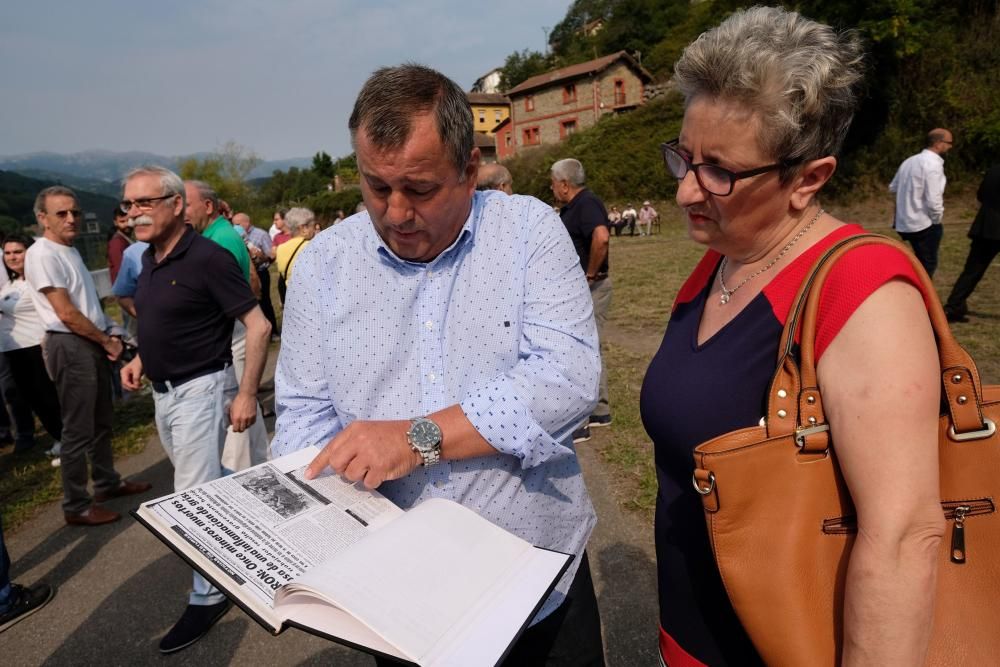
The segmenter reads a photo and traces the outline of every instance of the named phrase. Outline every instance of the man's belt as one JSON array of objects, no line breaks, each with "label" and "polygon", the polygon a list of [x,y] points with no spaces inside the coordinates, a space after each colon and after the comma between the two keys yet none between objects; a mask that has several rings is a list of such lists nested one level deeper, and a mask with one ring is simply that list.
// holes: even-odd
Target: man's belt
[{"label": "man's belt", "polygon": [[162,381],[151,380],[151,384],[154,391],[158,393],[166,393],[171,389],[175,389],[188,382],[204,376],[210,374],[223,370],[229,365],[222,362],[199,370],[193,373],[168,380]]}]

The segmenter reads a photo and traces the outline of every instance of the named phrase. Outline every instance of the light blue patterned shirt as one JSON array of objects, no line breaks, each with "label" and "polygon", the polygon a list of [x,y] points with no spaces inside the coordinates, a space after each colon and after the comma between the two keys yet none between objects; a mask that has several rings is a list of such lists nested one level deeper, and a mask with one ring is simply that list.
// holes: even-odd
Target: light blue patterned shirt
[{"label": "light blue patterned shirt", "polygon": [[[272,448],[276,457],[312,444],[324,445],[351,421],[401,419],[424,415],[456,404],[498,454],[419,467],[403,479],[383,483],[379,490],[404,509],[432,496],[455,500],[533,544],[581,556],[596,519],[572,444],[572,431],[595,405],[601,364],[589,289],[575,249],[557,213],[536,198],[477,191],[470,214],[455,243],[428,264],[398,258],[378,236],[366,211],[320,233],[296,258],[295,277],[287,295],[276,377],[277,424]],[[543,618],[561,603],[577,569],[578,557],[534,620]]]}]

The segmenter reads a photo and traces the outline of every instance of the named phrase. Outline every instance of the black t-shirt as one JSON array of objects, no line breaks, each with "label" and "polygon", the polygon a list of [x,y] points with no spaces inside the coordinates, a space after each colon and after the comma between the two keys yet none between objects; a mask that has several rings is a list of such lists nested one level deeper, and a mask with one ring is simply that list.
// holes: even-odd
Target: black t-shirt
[{"label": "black t-shirt", "polygon": [[153,381],[178,380],[232,362],[231,343],[235,317],[248,312],[257,302],[237,262],[229,251],[187,227],[184,234],[169,255],[156,263],[152,246],[144,252],[135,295],[141,356],[145,374]]},{"label": "black t-shirt", "polygon": [[[599,226],[608,227],[608,218],[606,209],[601,200],[588,189],[584,188],[567,204],[560,209],[560,216],[570,235],[585,272],[588,268],[592,236],[595,229]],[[598,274],[607,274],[609,269],[607,256],[599,268]]]}]

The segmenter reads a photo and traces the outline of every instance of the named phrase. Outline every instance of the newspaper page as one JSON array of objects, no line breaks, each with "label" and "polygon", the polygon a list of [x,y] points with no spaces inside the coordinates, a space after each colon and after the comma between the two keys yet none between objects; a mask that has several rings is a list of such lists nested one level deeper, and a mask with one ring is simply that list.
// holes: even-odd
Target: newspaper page
[{"label": "newspaper page", "polygon": [[191,546],[212,562],[245,594],[271,609],[276,590],[400,515],[404,512],[383,496],[358,484],[352,484],[333,474],[327,474],[308,481],[304,476],[305,468],[320,450],[311,447],[194,488],[147,503],[145,508]]}]

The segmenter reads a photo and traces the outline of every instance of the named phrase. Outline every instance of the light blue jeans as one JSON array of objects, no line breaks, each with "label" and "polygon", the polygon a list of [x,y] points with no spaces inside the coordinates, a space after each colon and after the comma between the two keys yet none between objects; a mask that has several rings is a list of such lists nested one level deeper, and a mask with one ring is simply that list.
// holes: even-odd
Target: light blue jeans
[{"label": "light blue jeans", "polygon": [[[221,457],[228,423],[228,408],[239,390],[233,366],[224,369],[187,382],[176,388],[169,385],[166,393],[154,392],[156,423],[160,439],[167,455],[174,467],[174,487],[177,492],[217,479],[227,473],[221,466]],[[221,602],[226,598],[196,571],[193,575],[193,589],[188,600],[191,605],[213,605]]]}]

